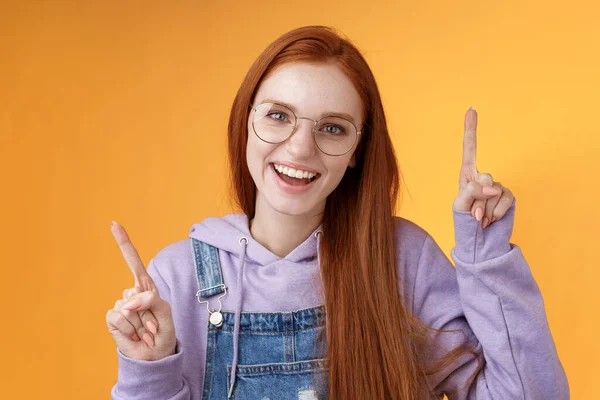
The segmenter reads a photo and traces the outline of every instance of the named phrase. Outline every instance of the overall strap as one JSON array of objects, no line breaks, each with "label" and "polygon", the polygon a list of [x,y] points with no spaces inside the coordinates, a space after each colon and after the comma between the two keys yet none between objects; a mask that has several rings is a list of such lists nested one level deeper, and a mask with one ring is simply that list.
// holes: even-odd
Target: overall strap
[{"label": "overall strap", "polygon": [[204,298],[219,294],[226,292],[226,287],[223,282],[220,262],[217,248],[193,238],[191,238],[191,244],[193,252],[198,284],[198,289],[197,296]]}]

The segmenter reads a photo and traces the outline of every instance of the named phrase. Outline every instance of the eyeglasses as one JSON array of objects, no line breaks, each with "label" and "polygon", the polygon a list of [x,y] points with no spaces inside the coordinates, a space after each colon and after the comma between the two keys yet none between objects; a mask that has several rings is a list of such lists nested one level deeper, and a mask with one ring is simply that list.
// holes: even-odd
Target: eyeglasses
[{"label": "eyeglasses", "polygon": [[297,120],[304,119],[313,121],[313,135],[315,143],[319,150],[328,155],[335,156],[342,156],[351,150],[361,133],[352,122],[344,118],[336,116],[325,116],[317,120],[305,117],[297,117],[293,111],[286,106],[275,103],[263,103],[253,108],[254,113],[252,124],[253,129],[258,138],[268,143],[275,144],[281,143],[288,139],[294,132],[297,126]]}]

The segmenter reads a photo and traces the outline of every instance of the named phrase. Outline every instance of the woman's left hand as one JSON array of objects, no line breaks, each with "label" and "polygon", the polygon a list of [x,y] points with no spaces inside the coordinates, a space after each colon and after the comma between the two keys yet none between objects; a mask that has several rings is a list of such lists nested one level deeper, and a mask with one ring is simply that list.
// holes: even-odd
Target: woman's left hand
[{"label": "woman's left hand", "polygon": [[514,197],[511,191],[498,182],[494,182],[491,174],[485,173],[479,173],[476,167],[476,144],[477,112],[471,107],[465,115],[465,128],[463,144],[463,153],[462,164],[459,181],[459,192],[454,201],[454,209],[461,211],[470,211],[474,218],[482,222],[482,229],[497,220],[501,219],[513,203]]}]

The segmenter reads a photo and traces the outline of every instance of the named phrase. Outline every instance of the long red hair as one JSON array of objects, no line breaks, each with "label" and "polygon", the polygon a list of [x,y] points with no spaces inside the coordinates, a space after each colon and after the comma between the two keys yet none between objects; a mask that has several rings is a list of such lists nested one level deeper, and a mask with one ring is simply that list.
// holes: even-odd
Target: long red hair
[{"label": "long red hair", "polygon": [[427,371],[423,357],[431,341],[427,327],[408,312],[399,291],[399,279],[395,263],[396,257],[394,214],[399,188],[399,173],[376,81],[367,63],[355,46],[328,27],[310,26],[291,30],[270,44],[252,65],[241,85],[233,104],[228,125],[228,146],[233,190],[240,209],[252,219],[255,212],[256,188],[246,163],[247,127],[251,104],[262,80],[279,66],[292,62],[334,62],[352,81],[362,100],[365,119],[363,133],[356,152],[357,166],[348,169],[339,185],[327,199],[323,220],[323,237],[320,248],[320,264],[326,312],[326,328],[329,399],[401,399],[410,400],[419,398],[424,393],[436,396],[427,386],[427,375],[439,372],[466,352],[476,353],[466,345],[455,348]]}]

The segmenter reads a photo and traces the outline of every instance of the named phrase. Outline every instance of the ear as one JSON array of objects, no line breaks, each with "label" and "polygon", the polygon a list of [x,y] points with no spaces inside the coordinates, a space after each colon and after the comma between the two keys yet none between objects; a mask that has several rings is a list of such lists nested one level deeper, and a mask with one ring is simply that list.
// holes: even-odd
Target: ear
[{"label": "ear", "polygon": [[348,166],[348,167],[353,168],[356,166],[356,151],[354,151],[349,161]]}]

